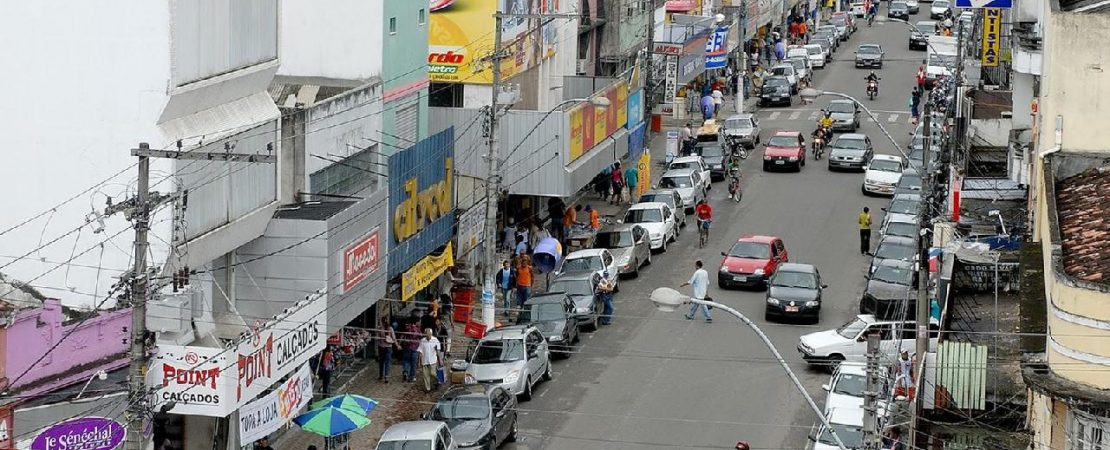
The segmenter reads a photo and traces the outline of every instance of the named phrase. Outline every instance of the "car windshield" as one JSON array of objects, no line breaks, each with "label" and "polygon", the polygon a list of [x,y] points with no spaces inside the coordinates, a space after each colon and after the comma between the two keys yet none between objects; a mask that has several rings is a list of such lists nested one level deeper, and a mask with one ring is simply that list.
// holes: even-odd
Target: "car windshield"
[{"label": "car windshield", "polygon": [[630,247],[634,245],[633,239],[631,231],[613,231],[611,232],[600,232],[595,235],[594,242],[594,247],[598,248],[613,249]]},{"label": "car windshield", "polygon": [[663,177],[660,181],[660,186],[664,188],[688,188],[693,187],[693,182],[689,176],[670,176],[668,177]]},{"label": "car windshield", "polygon": [[826,33],[831,31],[835,31],[835,26],[831,25],[825,25],[818,27],[817,31],[819,32],[817,33]]},{"label": "car windshield", "polygon": [[552,281],[548,289],[548,292],[565,292],[571,296],[590,295],[592,287],[590,280],[576,279],[577,280],[557,279]]},{"label": "car windshield", "polygon": [[524,343],[523,339],[507,339],[505,340],[497,340],[481,341],[476,348],[473,354],[471,363],[475,364],[495,364],[499,363],[519,361],[524,359]]},{"label": "car windshield", "polygon": [[[862,448],[863,435],[862,428],[858,426],[838,424],[833,424],[836,436],[842,441],[847,448]],[[836,446],[838,445],[832,434],[828,428],[822,427],[822,432],[817,441],[827,445]]]},{"label": "car windshield", "polygon": [[783,78],[770,78],[765,82],[765,86],[770,87],[784,87],[789,84],[787,80]]},{"label": "car windshield", "polygon": [[890,9],[893,10],[904,10],[908,9],[907,4],[903,2],[895,2],[891,4]]},{"label": "car windshield", "polygon": [[881,159],[876,159],[871,161],[869,168],[870,170],[892,172],[900,173],[904,170],[900,162]]},{"label": "car windshield", "polygon": [[810,289],[817,289],[817,284],[815,276],[812,273],[779,271],[775,273],[772,284],[776,286]]},{"label": "car windshield", "polygon": [[863,45],[858,48],[857,52],[861,54],[879,54],[881,51],[878,46],[867,45]]},{"label": "car windshield", "polygon": [[920,189],[921,185],[921,179],[915,175],[902,174],[904,175],[901,177],[899,185],[906,188],[913,189]]},{"label": "car windshield", "polygon": [[767,141],[767,146],[772,147],[796,147],[799,145],[798,138],[794,136],[773,136]]},{"label": "car windshield", "polygon": [[730,118],[726,120],[725,125],[726,129],[749,129],[754,127],[750,118]]},{"label": "car windshield", "polygon": [[829,21],[829,23],[834,25],[838,27],[845,27],[846,25],[846,19],[842,16],[833,16]]},{"label": "car windshield", "polygon": [[866,388],[867,379],[866,376],[855,374],[842,374],[837,378],[836,383],[833,387],[832,392],[838,394],[842,394],[857,397],[862,397]]},{"label": "car windshield", "polygon": [[850,102],[832,102],[828,105],[827,110],[834,113],[854,113],[855,109],[854,104]]},{"label": "car windshield", "polygon": [[892,223],[888,225],[884,232],[884,235],[913,237],[916,234],[918,225],[899,222],[897,223]]},{"label": "car windshield", "polygon": [[918,212],[920,203],[916,201],[906,200],[894,200],[886,211],[889,213],[897,213],[914,215]]},{"label": "car windshield", "polygon": [[432,450],[432,440],[405,440],[403,441],[383,441],[379,442],[376,448],[378,450]]},{"label": "car windshield", "polygon": [[862,139],[845,138],[841,137],[836,140],[832,146],[835,148],[839,148],[859,150],[867,150],[867,142]]},{"label": "car windshield", "polygon": [[697,153],[704,158],[724,156],[723,148],[719,145],[715,144],[703,144],[697,146]]},{"label": "car windshield", "polygon": [[628,223],[649,223],[662,222],[662,215],[661,210],[652,208],[650,209],[639,209],[627,211],[624,220]]},{"label": "car windshield", "polygon": [[949,7],[949,3],[947,1],[943,0],[937,0],[932,4],[933,8],[941,9]]},{"label": "car windshield", "polygon": [[818,55],[822,53],[822,50],[820,46],[806,46],[805,49],[806,49],[808,54],[811,55]]},{"label": "car windshield", "polygon": [[672,162],[668,168],[668,170],[696,169],[700,169],[699,165],[696,162],[691,161],[687,162]]},{"label": "car windshield", "polygon": [[900,243],[886,242],[882,242],[879,246],[875,253],[875,258],[880,259],[890,259],[907,261],[912,260],[915,254],[916,250],[913,246]]},{"label": "car windshield", "polygon": [[673,196],[670,194],[646,194],[640,198],[639,202],[659,202],[667,204],[673,207]]},{"label": "car windshield", "polygon": [[790,63],[794,66],[796,70],[801,70],[806,68],[805,60],[801,59],[790,59]]},{"label": "car windshield", "polygon": [[933,34],[935,27],[935,25],[931,23],[919,23],[915,25],[916,30],[920,33],[926,35]]},{"label": "car windshield", "polygon": [[854,339],[867,327],[867,323],[864,322],[857,317],[836,329],[837,334],[847,339]]},{"label": "car windshield", "polygon": [[518,323],[541,322],[554,322],[566,320],[566,315],[561,305],[557,303],[545,302],[533,304],[521,311],[517,321]]},{"label": "car windshield", "polygon": [[906,268],[887,266],[878,266],[872,276],[873,279],[884,282],[907,286],[911,285],[913,273],[910,269]]},{"label": "car windshield", "polygon": [[473,420],[482,419],[488,417],[490,413],[490,406],[488,398],[484,396],[478,396],[468,395],[466,396],[460,396],[448,399],[441,399],[437,402],[432,411],[432,419],[444,421],[449,420]]},{"label": "car windshield", "polygon": [[750,242],[737,242],[727,254],[731,257],[757,259],[769,259],[770,255],[770,248],[769,244]]},{"label": "car windshield", "polygon": [[793,75],[793,66],[778,66],[773,68],[772,69],[772,74],[782,76]]},{"label": "car windshield", "polygon": [[571,259],[567,259],[564,263],[562,269],[563,272],[571,272],[594,271],[602,269],[603,265],[600,256],[591,256],[587,257],[579,257]]}]

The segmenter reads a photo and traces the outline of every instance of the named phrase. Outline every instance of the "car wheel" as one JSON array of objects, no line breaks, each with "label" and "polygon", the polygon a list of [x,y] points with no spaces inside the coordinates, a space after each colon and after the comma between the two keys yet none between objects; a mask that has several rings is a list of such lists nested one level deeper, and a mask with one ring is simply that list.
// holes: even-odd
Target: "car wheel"
[{"label": "car wheel", "polygon": [[546,368],[541,378],[545,381],[550,381],[554,378],[551,372],[551,365],[550,361],[546,364]]},{"label": "car wheel", "polygon": [[635,268],[632,274],[632,278],[638,278],[639,276],[639,270],[641,266],[640,262],[637,258],[634,262],[634,266]]},{"label": "car wheel", "polygon": [[869,195],[868,190],[867,192],[865,188],[862,184],[861,187],[861,192],[864,196],[868,196]]},{"label": "car wheel", "polygon": [[771,313],[769,312],[765,312],[765,314],[764,318],[766,322],[771,322],[773,317]]},{"label": "car wheel", "polygon": [[505,442],[516,442],[517,438],[518,426],[518,420],[514,419],[509,433],[506,437]]},{"label": "car wheel", "polygon": [[645,265],[651,265],[652,263],[652,255],[650,249],[649,250],[647,253],[647,257]]},{"label": "car wheel", "polygon": [[520,396],[521,400],[528,401],[532,399],[532,384],[530,376],[526,378],[525,383],[524,389]]},{"label": "car wheel", "polygon": [[662,244],[660,250],[661,253],[663,253],[667,251],[667,248],[668,240],[665,236],[663,240],[662,239]]},{"label": "car wheel", "polygon": [[845,359],[842,355],[836,354],[832,354],[827,359],[826,366],[830,371],[834,371]]}]

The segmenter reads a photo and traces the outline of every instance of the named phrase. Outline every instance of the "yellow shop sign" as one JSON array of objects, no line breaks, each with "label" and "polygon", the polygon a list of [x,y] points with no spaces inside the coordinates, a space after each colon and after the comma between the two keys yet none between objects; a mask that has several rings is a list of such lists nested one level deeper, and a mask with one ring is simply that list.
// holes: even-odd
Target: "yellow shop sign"
[{"label": "yellow shop sign", "polygon": [[418,185],[418,178],[414,176],[405,180],[403,188],[404,200],[399,203],[393,213],[393,237],[398,244],[416,235],[427,225],[453,210],[453,195],[452,178],[453,160],[449,156],[444,163],[443,179],[421,190]]},{"label": "yellow shop sign", "polygon": [[411,268],[402,274],[402,301],[408,301],[418,292],[432,283],[438,277],[447,270],[447,268],[453,265],[453,256],[452,245],[448,243],[444,252],[440,255],[430,255],[420,260]]}]

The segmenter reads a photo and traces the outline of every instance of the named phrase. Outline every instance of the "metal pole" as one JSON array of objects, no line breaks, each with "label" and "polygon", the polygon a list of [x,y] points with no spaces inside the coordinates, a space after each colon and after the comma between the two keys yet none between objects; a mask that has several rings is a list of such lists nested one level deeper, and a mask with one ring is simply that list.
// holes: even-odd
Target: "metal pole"
[{"label": "metal pole", "polygon": [[879,360],[880,334],[872,333],[866,336],[867,342],[866,389],[864,393],[864,420],[863,425],[864,441],[864,448],[868,450],[879,450],[880,445],[877,415],[877,400],[879,387],[878,382]]},{"label": "metal pole", "polygon": [[922,231],[919,236],[918,275],[918,294],[916,302],[916,349],[915,356],[917,360],[914,380],[914,414],[910,424],[911,432],[909,436],[910,442],[917,442],[919,420],[923,411],[924,397],[920,391],[925,358],[928,350],[929,334],[928,326],[930,321],[928,298],[928,248],[927,241],[928,235],[925,231],[928,227],[931,190],[930,154],[932,145],[931,130],[932,109],[927,100],[923,108],[923,131],[924,135],[923,146],[923,160],[924,170],[922,181],[921,209],[919,223]]},{"label": "metal pole", "polygon": [[647,125],[644,131],[645,135],[644,142],[645,147],[650,148],[651,136],[651,125],[654,95],[653,82],[655,68],[654,65],[654,32],[656,3],[654,0],[649,2],[647,40],[648,38],[647,46],[645,54],[646,58],[644,81],[643,100],[643,105],[644,111],[641,117],[647,120]]},{"label": "metal pole", "polygon": [[830,432],[840,450],[849,450],[829,422],[823,412],[818,406],[801,383],[775,346],[756,324],[737,310],[729,306],[713,301],[689,298],[690,303],[714,307],[730,313],[754,331],[761,341],[768,349],[786,373],[795,387],[804,398],[810,408],[817,416],[826,429]]},{"label": "metal pole", "polygon": [[486,181],[486,207],[485,234],[483,242],[483,267],[482,318],[487,330],[494,328],[496,319],[494,295],[495,289],[495,273],[494,268],[499,266],[496,262],[496,238],[497,234],[496,223],[501,185],[501,177],[499,173],[499,137],[498,96],[500,92],[501,72],[501,64],[502,16],[500,10],[495,15],[494,49],[491,65],[492,74],[490,114],[489,121],[488,175]]},{"label": "metal pole", "polygon": [[[129,393],[128,397],[126,450],[140,450],[144,449],[143,426],[145,407],[146,387],[144,378],[145,352],[145,308],[148,295],[147,263],[149,218],[150,211],[149,200],[149,188],[150,160],[148,156],[139,156],[139,167],[136,206],[134,221],[135,236],[133,248],[135,265],[131,277],[131,291],[132,321],[130,349],[129,353],[130,363],[128,374]],[[149,149],[148,143],[140,143],[139,149]]]},{"label": "metal pole", "polygon": [[997,333],[999,330],[998,322],[999,300],[999,260],[1000,254],[996,253],[994,256],[994,329]]}]

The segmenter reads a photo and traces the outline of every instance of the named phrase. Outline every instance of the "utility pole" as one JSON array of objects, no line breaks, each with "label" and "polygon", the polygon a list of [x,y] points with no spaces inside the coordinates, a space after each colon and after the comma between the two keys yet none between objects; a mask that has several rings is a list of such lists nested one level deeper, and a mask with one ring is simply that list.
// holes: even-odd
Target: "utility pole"
[{"label": "utility pole", "polygon": [[644,75],[643,105],[644,111],[642,117],[649,123],[645,128],[645,146],[650,148],[651,134],[651,120],[654,103],[653,104],[654,59],[654,34],[656,3],[656,0],[650,0],[646,3],[650,5],[648,13],[647,28],[647,46],[645,54],[646,60]]},{"label": "utility pole", "polygon": [[[146,361],[145,335],[146,331],[145,314],[148,295],[148,280],[147,265],[149,218],[151,209],[149,199],[149,182],[150,162],[148,156],[139,156],[139,169],[135,213],[132,218],[135,230],[134,245],[134,259],[135,263],[130,280],[131,288],[132,324],[130,341],[128,381],[129,392],[128,396],[126,450],[140,450],[144,449],[143,424],[146,413],[146,386],[144,372]],[[140,143],[140,150],[149,150],[148,143]]]},{"label": "utility pole", "polygon": [[483,242],[483,265],[482,318],[487,330],[494,328],[496,316],[494,309],[495,275],[494,268],[499,266],[496,262],[496,238],[497,234],[496,223],[501,182],[499,155],[499,114],[498,98],[501,87],[502,32],[503,16],[499,10],[495,15],[494,51],[491,57],[492,85],[491,103],[489,109],[489,132],[487,160],[488,164],[488,177],[486,181],[486,203],[485,230]]},{"label": "utility pole", "polygon": [[864,445],[864,450],[880,450],[880,445],[878,424],[877,403],[879,387],[878,379],[879,363],[880,333],[871,333],[866,336],[867,351],[866,376],[867,374],[866,387],[864,394],[864,419],[863,423]]},{"label": "utility pole", "polygon": [[917,441],[920,417],[923,411],[924,397],[920,391],[929,339],[929,322],[930,324],[928,285],[929,274],[928,267],[928,234],[932,191],[931,170],[932,133],[931,129],[932,111],[931,104],[927,99],[923,109],[923,166],[920,216],[919,221],[920,229],[918,243],[919,248],[918,261],[918,293],[915,307],[916,315],[916,361],[913,380],[914,392],[914,407],[908,439],[912,443]]}]

